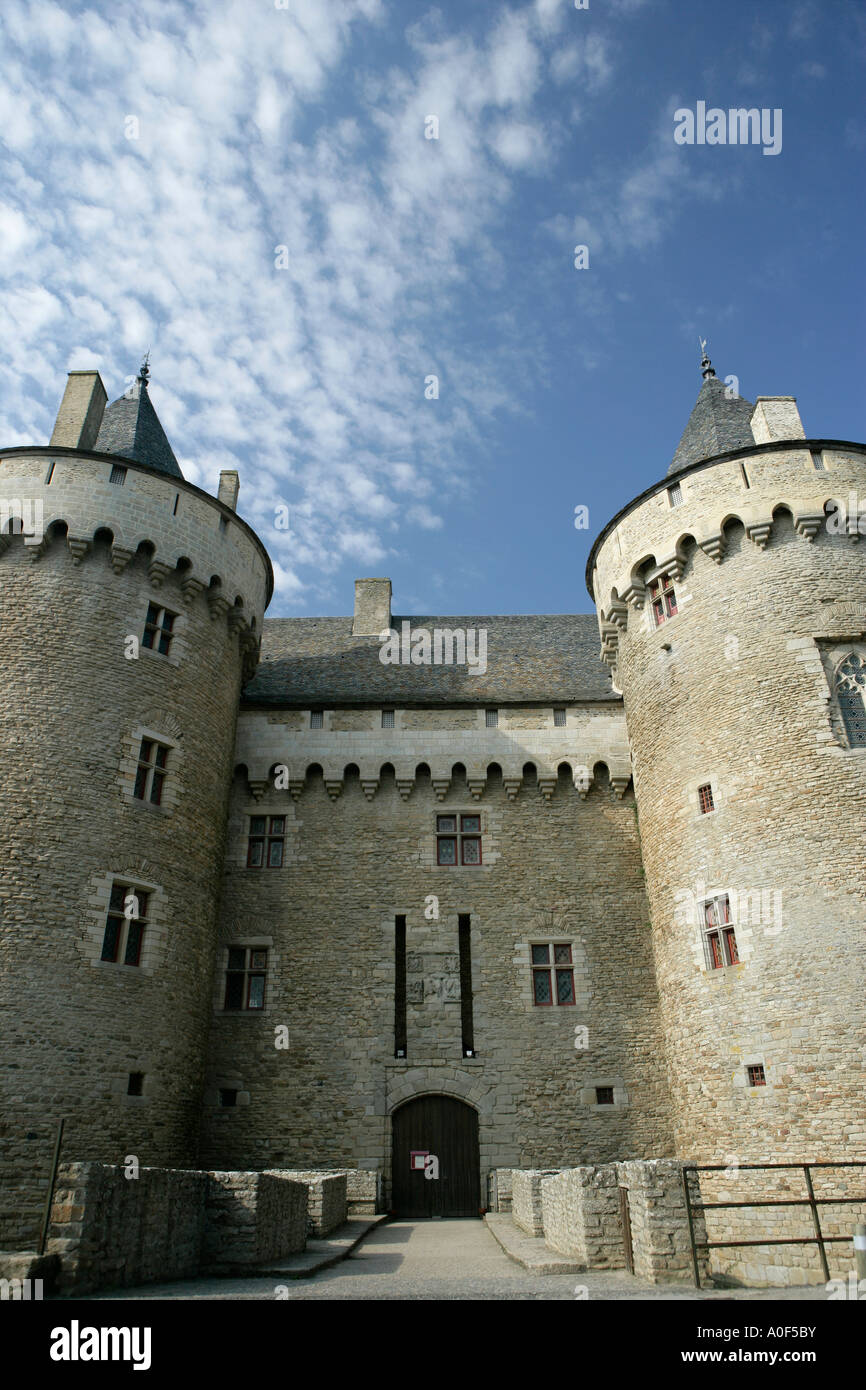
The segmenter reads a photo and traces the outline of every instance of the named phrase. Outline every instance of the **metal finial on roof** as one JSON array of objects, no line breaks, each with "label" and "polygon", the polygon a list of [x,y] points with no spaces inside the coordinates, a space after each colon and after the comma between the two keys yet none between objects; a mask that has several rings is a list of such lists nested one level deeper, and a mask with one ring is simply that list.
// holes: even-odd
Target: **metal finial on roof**
[{"label": "metal finial on roof", "polygon": [[715,372],[706,351],[707,340],[699,337],[699,342],[702,354],[701,364],[702,376],[705,381],[711,377],[715,377]]},{"label": "metal finial on roof", "polygon": [[143,359],[138,379],[146,388],[149,380],[149,348]]}]

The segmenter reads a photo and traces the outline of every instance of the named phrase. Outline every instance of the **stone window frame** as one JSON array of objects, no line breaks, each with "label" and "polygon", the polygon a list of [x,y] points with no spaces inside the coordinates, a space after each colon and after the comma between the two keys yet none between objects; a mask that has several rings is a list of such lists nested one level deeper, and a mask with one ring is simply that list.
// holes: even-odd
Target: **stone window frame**
[{"label": "stone window frame", "polygon": [[866,660],[866,641],[860,637],[822,638],[814,639],[823,668],[825,680],[825,689],[823,693],[831,733],[823,735],[829,741],[831,737],[834,744],[845,754],[855,757],[866,755],[866,746],[853,746],[849,743],[847,730],[838,699],[837,688],[838,672],[846,660],[855,655]]},{"label": "stone window frame", "polygon": [[[699,913],[703,952],[707,973],[714,975],[718,972],[732,969],[742,964],[738,943],[736,937],[736,923],[731,915],[729,894],[724,891],[706,896],[697,904]],[[722,901],[725,905],[725,915],[715,922],[707,922],[706,909],[711,906],[716,909]],[[710,937],[715,934],[719,937],[719,944],[723,957],[722,962],[717,965],[710,945]],[[733,953],[730,949],[729,934],[733,941]],[[736,960],[729,959],[732,954],[736,955]]]},{"label": "stone window frame", "polygon": [[[567,1008],[572,1009],[577,1007],[577,992],[575,982],[574,948],[571,942],[554,937],[543,940],[529,940],[533,1007],[538,1008]],[[558,980],[554,991],[554,983],[551,979],[551,973],[558,976],[559,970],[567,970],[571,980],[572,999],[568,1001],[560,1001],[558,997]],[[535,986],[535,976],[542,972],[547,974],[552,997],[546,1002],[537,1000]],[[532,959],[536,948],[546,948],[548,952],[547,964],[537,963]],[[556,962],[556,948],[567,948],[569,952],[568,962]]]},{"label": "stone window frame", "polygon": [[[265,869],[270,871],[282,869],[286,862],[287,817],[284,810],[273,813],[257,808],[256,812],[251,812],[247,817],[246,837],[247,845],[245,860],[245,868],[254,870]],[[263,843],[262,860],[259,864],[251,863],[252,846],[254,841]],[[280,862],[276,864],[271,863],[271,845],[277,843],[281,846],[280,855]],[[265,820],[265,830],[260,834],[254,834],[252,823],[256,820]],[[282,829],[280,833],[273,832],[272,825],[275,820],[282,822]]]},{"label": "stone window frame", "polygon": [[[668,486],[666,490],[669,507],[671,509],[677,509],[683,505],[685,499],[681,481],[677,480]],[[676,494],[678,500],[674,500],[674,494]]]},{"label": "stone window frame", "polygon": [[730,924],[735,930],[735,941],[738,958],[737,963],[718,967],[710,967],[705,940],[705,908],[708,903],[726,897],[730,903],[730,888],[725,886],[714,887],[710,891],[704,885],[704,892],[693,900],[694,913],[690,912],[691,930],[689,949],[696,968],[704,977],[708,984],[720,987],[720,982],[732,979],[732,973],[747,967],[754,953],[754,941],[755,929],[739,914],[739,893],[737,897],[737,911],[732,911],[729,906]]},{"label": "stone window frame", "polygon": [[[866,754],[866,741],[861,744],[852,744],[839,697],[839,678],[842,667],[855,656],[866,663],[866,647],[862,644],[852,644],[851,649],[844,653],[833,663],[832,674],[831,693],[833,705],[838,717],[839,728],[845,740],[843,746],[847,752],[860,755]],[[866,688],[861,697],[864,708],[864,718],[866,718]]]},{"label": "stone window frame", "polygon": [[[236,1073],[216,1073],[209,1080],[206,1086],[204,1098],[204,1103],[209,1109],[222,1113],[236,1111],[250,1105],[251,1101],[250,1091],[245,1088],[243,1079]],[[220,1093],[225,1090],[236,1092],[236,1102],[234,1106],[222,1106]]]},{"label": "stone window frame", "polygon": [[[676,588],[678,581],[668,565],[654,568],[644,576],[643,581],[645,586],[646,600],[645,608],[648,626],[651,633],[660,631],[682,614],[682,596],[678,596]],[[672,595],[675,608],[673,613],[665,613],[661,621],[658,622],[654,604],[656,600],[650,587],[655,584],[660,584],[658,597],[665,599],[668,594]]]},{"label": "stone window frame", "polygon": [[[145,646],[143,639],[148,608],[155,600],[148,595],[144,612],[137,631],[133,635],[137,638],[139,658],[166,664],[172,667],[179,667],[186,658],[189,648],[187,633],[190,619],[189,614],[179,609],[176,612],[170,603],[155,602],[162,612],[167,610],[173,613],[175,619],[168,654],[163,654],[152,648]],[[156,600],[161,600],[162,596],[158,594]]]},{"label": "stone window frame", "polygon": [[[483,840],[484,836],[483,820],[480,808],[476,807],[471,810],[456,809],[452,810],[436,810],[435,815],[436,820],[435,837],[436,842],[435,855],[436,868],[457,868],[478,869],[484,866]],[[440,840],[455,840],[455,863],[440,860]],[[467,863],[463,857],[463,849],[465,840],[478,843],[478,861]],[[443,819],[452,819],[456,822],[454,832],[440,831],[439,822]],[[468,818],[477,820],[479,827],[477,831],[463,831],[463,820]]]},{"label": "stone window frame", "polygon": [[[760,1048],[744,1047],[740,1046],[737,1050],[742,1059],[734,1069],[732,1075],[732,1084],[735,1091],[744,1093],[746,1097],[765,1095],[772,1095],[775,1088],[773,1084],[771,1072],[766,1059],[765,1053]],[[757,1065],[762,1066],[765,1080],[763,1085],[754,1086],[749,1083],[748,1071],[749,1067]]]},{"label": "stone window frame", "polygon": [[[609,1074],[600,1074],[585,1080],[579,1091],[579,1102],[581,1106],[599,1113],[617,1113],[630,1107],[630,1099],[624,1079],[620,1076],[613,1076]],[[613,1093],[613,1103],[598,1103],[597,1094],[598,1089],[610,1089]]]},{"label": "stone window frame", "polygon": [[[588,1018],[591,1005],[590,972],[586,951],[580,937],[566,917],[556,914],[546,913],[529,923],[527,934],[515,942],[512,964],[517,974],[517,999],[522,1012],[538,1020],[536,1027],[551,1027],[567,1030],[569,1041],[568,1046],[573,1050],[574,1027]],[[575,1001],[574,1006],[542,1007],[535,1005],[532,975],[531,944],[540,944],[544,938],[571,946]],[[598,1084],[611,1084],[605,1081]]]},{"label": "stone window frame", "polygon": [[[225,948],[228,957],[224,974],[224,987],[222,993],[224,1013],[240,1014],[253,1013],[261,1015],[264,1011],[270,994],[271,974],[271,960],[269,948],[260,944],[244,945],[237,943],[229,943]],[[247,1002],[243,1002],[236,1008],[230,1008],[226,1002],[229,975],[240,975],[242,979],[242,998]],[[253,977],[262,977],[263,981],[261,1005],[254,1005],[249,1002],[251,981]],[[231,956],[233,951],[243,952],[244,962],[240,969],[232,967]],[[257,953],[264,954],[266,958],[264,966],[255,966],[252,962],[252,957]]]},{"label": "stone window frame", "polygon": [[[715,822],[725,808],[727,799],[721,787],[716,773],[710,770],[691,780],[686,784],[685,790],[687,807],[691,809],[690,825],[706,825]],[[701,811],[699,791],[704,786],[710,786],[713,803],[713,810],[708,812]]]},{"label": "stone window frame", "polygon": [[[295,802],[284,792],[278,792],[272,786],[260,802],[247,795],[237,797],[229,811],[225,868],[233,871],[248,870],[247,862],[250,820],[254,817],[285,817],[285,832],[283,862],[280,867],[270,867],[267,872],[274,876],[274,881],[279,881],[279,875],[305,858],[299,851],[299,838],[302,822],[298,820]],[[259,869],[249,869],[250,873],[258,873]]]},{"label": "stone window frame", "polygon": [[[113,872],[92,878],[85,932],[77,944],[80,951],[93,967],[140,978],[155,974],[163,962],[168,935],[167,899],[163,886],[144,877],[139,868]],[[139,965],[126,965],[123,961],[111,962],[102,960],[101,955],[110,905],[111,890],[115,884],[124,884],[135,891],[149,894],[147,928],[143,938]]]},{"label": "stone window frame", "polygon": [[[178,805],[182,791],[180,773],[183,763],[183,752],[181,746],[181,734],[175,722],[171,721],[174,726],[169,732],[160,720],[154,719],[152,723],[142,723],[135,725],[122,741],[118,780],[123,800],[130,806],[151,815],[171,816]],[[139,765],[139,756],[143,739],[155,742],[169,749],[166,765],[160,804],[136,798],[134,794]]]},{"label": "stone window frame", "polygon": [[[215,977],[212,993],[212,1012],[214,1016],[229,1019],[260,1019],[273,1013],[273,990],[282,955],[275,948],[273,934],[254,932],[236,928],[232,935],[222,937],[218,943]],[[227,1010],[224,1005],[225,993],[225,978],[228,966],[228,951],[232,948],[265,949],[268,953],[267,977],[264,1006],[260,1009],[247,1009]]]}]

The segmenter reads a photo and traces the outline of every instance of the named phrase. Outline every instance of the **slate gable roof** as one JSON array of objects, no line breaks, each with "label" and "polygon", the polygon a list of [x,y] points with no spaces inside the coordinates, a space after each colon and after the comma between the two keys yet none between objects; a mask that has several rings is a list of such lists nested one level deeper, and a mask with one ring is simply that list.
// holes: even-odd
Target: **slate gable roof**
[{"label": "slate gable roof", "polygon": [[401,633],[404,620],[412,629],[487,629],[487,671],[474,676],[466,665],[385,665],[378,659],[382,645],[377,637],[352,637],[352,617],[266,619],[263,626],[261,661],[256,675],[244,691],[243,704],[329,708],[341,705],[473,704],[496,705],[539,702],[552,705],[574,701],[619,701],[607,669],[599,659],[600,641],[595,614],[570,615],[391,617],[392,628]]},{"label": "slate gable roof", "polygon": [[103,416],[95,446],[97,451],[119,455],[174,477],[183,478],[180,467],[150,399],[146,386],[139,377],[127,393],[107,407]]},{"label": "slate gable roof", "polygon": [[755,406],[743,397],[726,398],[726,386],[714,374],[705,379],[668,471],[668,476],[704,459],[743,447],[753,447],[755,442],[749,423]]}]

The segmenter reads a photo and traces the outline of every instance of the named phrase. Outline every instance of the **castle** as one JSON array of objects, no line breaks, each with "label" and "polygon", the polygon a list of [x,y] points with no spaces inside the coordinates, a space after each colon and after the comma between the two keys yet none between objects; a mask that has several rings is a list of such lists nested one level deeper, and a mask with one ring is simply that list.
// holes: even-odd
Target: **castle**
[{"label": "castle", "polygon": [[[97,372],[71,372],[49,445],[0,449],[0,671],[3,805],[0,817],[0,995],[3,1013],[0,1249],[33,1243],[59,1117],[69,1159],[175,1167],[368,1169],[382,1174],[385,1203],[403,1213],[478,1214],[490,1170],[678,1156],[705,1162],[864,1157],[863,991],[866,956],[866,565],[852,496],[866,499],[866,445],[806,437],[793,397],[732,396],[705,357],[701,391],[668,473],[621,510],[594,543],[585,575],[595,615],[413,617],[394,612],[388,579],[358,579],[352,616],[265,620],[274,580],[266,546],[237,513],[238,475],[224,472],[215,498],[185,480],[149,397],[147,371],[111,406]],[[417,1182],[425,1152],[440,1161],[440,1184]]]}]

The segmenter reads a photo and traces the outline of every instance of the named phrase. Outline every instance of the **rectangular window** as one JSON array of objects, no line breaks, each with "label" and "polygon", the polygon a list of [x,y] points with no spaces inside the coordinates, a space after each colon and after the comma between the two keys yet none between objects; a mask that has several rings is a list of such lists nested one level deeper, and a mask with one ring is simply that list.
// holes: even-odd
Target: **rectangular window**
[{"label": "rectangular window", "polygon": [[572,948],[569,943],[546,942],[531,945],[531,963],[533,983],[533,1001],[536,1006],[570,1006],[575,1004],[575,994],[573,974]]},{"label": "rectangular window", "polygon": [[157,651],[161,654],[168,655],[173,635],[173,625],[177,615],[152,603],[148,605],[144,634],[142,643],[146,648]]},{"label": "rectangular window", "polygon": [[395,1001],[394,1046],[396,1058],[405,1058],[407,1054],[407,999],[406,976],[407,971],[406,954],[406,915],[395,916]]},{"label": "rectangular window", "polygon": [[228,527],[228,522],[227,517],[221,516],[219,520],[219,529],[221,534],[226,534]]},{"label": "rectangular window", "polygon": [[498,717],[499,713],[498,709],[487,709],[485,712],[485,717],[486,727],[491,728],[498,727]]},{"label": "rectangular window", "polygon": [[142,1096],[143,1092],[143,1088],[144,1074],[139,1072],[129,1073],[128,1082],[127,1094],[131,1096]]},{"label": "rectangular window", "polygon": [[673,580],[670,576],[664,576],[652,581],[649,585],[651,603],[655,626],[660,626],[666,621],[677,614],[678,610]]},{"label": "rectangular window", "polygon": [[323,729],[323,710],[312,710],[310,714],[310,729]]},{"label": "rectangular window", "polygon": [[461,1014],[462,1052],[464,1057],[475,1055],[474,1034],[472,976],[471,949],[471,918],[469,914],[459,914],[458,919],[458,932]]},{"label": "rectangular window", "polygon": [[267,947],[229,947],[228,952],[224,1001],[224,1009],[228,1011],[242,1011],[259,1010],[264,1007],[268,959]]},{"label": "rectangular window", "polygon": [[708,969],[718,969],[740,963],[735,936],[735,926],[731,923],[729,899],[725,893],[703,903],[705,955]]},{"label": "rectangular window", "polygon": [[282,867],[284,856],[285,828],[285,816],[252,816],[250,820],[248,844],[247,867]]},{"label": "rectangular window", "polygon": [[124,485],[127,473],[127,469],[119,465],[113,465],[111,471],[109,482],[112,484],[119,485]]},{"label": "rectangular window", "polygon": [[705,814],[714,811],[714,802],[711,784],[706,784],[698,787],[698,794],[701,814]]},{"label": "rectangular window", "polygon": [[444,866],[481,866],[482,860],[481,817],[475,814],[437,815],[437,864]]},{"label": "rectangular window", "polygon": [[761,1064],[754,1064],[747,1067],[749,1085],[752,1087],[759,1086],[765,1086],[766,1082],[764,1066]]},{"label": "rectangular window", "polygon": [[746,470],[745,463],[740,464],[742,478],[745,486],[748,490],[750,487],[750,481]]},{"label": "rectangular window", "polygon": [[149,893],[136,890],[126,884],[114,883],[111,888],[109,908],[104,935],[101,956],[102,961],[133,966],[140,965],[144,934],[147,924]]},{"label": "rectangular window", "polygon": [[554,711],[554,727],[566,727],[566,708],[556,708]]},{"label": "rectangular window", "polygon": [[677,483],[668,488],[668,494],[671,507],[677,507],[682,504],[683,500],[681,485]]},{"label": "rectangular window", "polygon": [[179,502],[179,493],[176,493],[174,501],[173,510],[173,515],[176,515],[177,513]]},{"label": "rectangular window", "polygon": [[169,748],[153,740],[142,738],[134,789],[134,797],[157,805],[161,804]]},{"label": "rectangular window", "polygon": [[220,1108],[235,1108],[237,1103],[237,1089],[222,1088],[219,1090],[220,1104]]},{"label": "rectangular window", "polygon": [[614,1105],[613,1087],[603,1087],[595,1087],[596,1097],[596,1104],[601,1105]]},{"label": "rectangular window", "polygon": [[381,727],[386,728],[391,728],[395,727],[395,722],[394,720],[395,710],[382,710]]},{"label": "rectangular window", "polygon": [[821,452],[815,451],[811,455],[813,466],[816,471],[827,471],[823,460],[823,456]]},{"label": "rectangular window", "polygon": [[46,485],[51,484],[56,464],[55,462],[51,462],[49,466],[46,478]]}]

